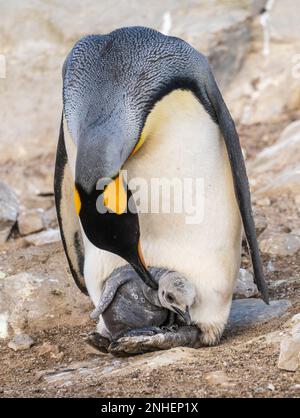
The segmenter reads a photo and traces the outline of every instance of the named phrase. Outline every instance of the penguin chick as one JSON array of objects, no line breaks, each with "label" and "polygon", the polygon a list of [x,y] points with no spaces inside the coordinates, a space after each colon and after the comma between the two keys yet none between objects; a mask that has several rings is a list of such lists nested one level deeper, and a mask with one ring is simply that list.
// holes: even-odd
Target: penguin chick
[{"label": "penguin chick", "polygon": [[195,303],[196,293],[194,286],[185,278],[178,273],[164,269],[154,268],[150,269],[152,275],[158,283],[159,288],[158,292],[144,284],[134,270],[129,266],[124,266],[115,270],[105,283],[105,287],[100,298],[98,305],[91,315],[92,319],[97,319],[101,316],[111,340],[116,340],[121,337],[127,336],[150,335],[163,332],[170,329],[175,322],[182,323],[190,325],[191,321],[189,313],[189,309]]},{"label": "penguin chick", "polygon": [[194,285],[188,280],[184,277],[178,274],[171,271],[167,271],[166,273],[162,275],[159,281],[158,295],[161,305],[166,308],[176,313],[187,325],[191,325],[190,309],[194,304],[196,300],[196,290]]}]

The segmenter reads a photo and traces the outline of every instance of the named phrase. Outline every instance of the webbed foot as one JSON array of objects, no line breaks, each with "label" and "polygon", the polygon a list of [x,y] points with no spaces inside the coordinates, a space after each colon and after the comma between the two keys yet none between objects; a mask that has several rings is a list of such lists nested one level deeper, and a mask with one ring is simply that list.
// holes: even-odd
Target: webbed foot
[{"label": "webbed foot", "polygon": [[193,326],[182,326],[175,332],[170,332],[160,333],[150,336],[141,335],[124,337],[120,338],[116,341],[113,341],[108,348],[108,351],[112,354],[119,356],[138,354],[161,350],[165,350],[180,346],[196,348],[200,347],[200,333],[199,329]]}]

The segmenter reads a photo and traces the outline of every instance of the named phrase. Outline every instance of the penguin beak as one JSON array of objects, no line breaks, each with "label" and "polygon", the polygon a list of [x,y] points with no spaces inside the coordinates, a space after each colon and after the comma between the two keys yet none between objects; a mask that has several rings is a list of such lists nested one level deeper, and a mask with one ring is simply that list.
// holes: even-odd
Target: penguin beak
[{"label": "penguin beak", "polygon": [[145,283],[150,287],[155,290],[158,290],[158,284],[154,279],[149,271],[144,258],[141,247],[141,243],[139,239],[137,249],[137,259],[136,261],[134,260],[130,262],[130,263],[135,270]]},{"label": "penguin beak", "polygon": [[185,311],[183,311],[178,308],[174,306],[172,306],[172,307],[177,314],[182,318],[187,325],[191,325],[192,322],[191,319],[189,311],[189,309],[187,306]]}]

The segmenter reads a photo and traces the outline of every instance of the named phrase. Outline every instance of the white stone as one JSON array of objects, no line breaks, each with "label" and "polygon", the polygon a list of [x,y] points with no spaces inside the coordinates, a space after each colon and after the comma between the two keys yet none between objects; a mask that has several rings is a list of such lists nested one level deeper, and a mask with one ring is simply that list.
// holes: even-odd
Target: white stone
[{"label": "white stone", "polygon": [[60,233],[58,229],[49,229],[45,231],[44,231],[34,234],[29,235],[25,237],[25,241],[31,245],[40,246],[52,243],[58,242],[61,240]]},{"label": "white stone", "polygon": [[260,206],[270,206],[271,204],[271,202],[269,198],[267,197],[260,199],[256,201],[257,205]]},{"label": "white stone", "polygon": [[296,195],[294,199],[296,204],[297,204],[300,209],[300,195]]},{"label": "white stone", "polygon": [[8,338],[6,337],[29,332],[34,332],[38,330],[67,325],[72,326],[77,325],[81,325],[89,321],[89,312],[92,308],[90,300],[78,290],[77,290],[72,278],[63,270],[57,273],[59,281],[54,281],[48,276],[44,274],[19,273],[13,276],[9,276],[1,280],[0,301],[0,338]]},{"label": "white stone", "polygon": [[271,255],[284,256],[289,256],[297,253],[300,249],[300,236],[294,235],[290,233],[273,233],[273,234],[268,231],[265,235],[264,232],[259,238],[259,247],[261,252],[267,254]]},{"label": "white stone", "polygon": [[0,339],[5,339],[7,338],[9,334],[8,333],[8,313],[6,312],[2,313],[0,313]]},{"label": "white stone", "polygon": [[34,341],[29,335],[25,334],[18,334],[8,343],[8,347],[14,350],[15,351],[21,351],[29,349],[34,343]]},{"label": "white stone", "polygon": [[255,207],[253,209],[253,213],[255,225],[256,233],[258,237],[265,229],[266,229],[268,225],[266,217],[263,211],[263,209]]},{"label": "white stone", "polygon": [[234,294],[234,298],[238,299],[254,297],[259,295],[259,293],[252,274],[246,270],[244,269],[240,269],[239,272],[238,278],[235,286],[233,294]]},{"label": "white stone", "polygon": [[275,386],[271,383],[269,383],[267,387],[268,387],[269,390],[274,391],[275,391]]},{"label": "white stone", "polygon": [[298,368],[300,364],[300,339],[292,336],[286,336],[281,343],[280,350],[280,354],[278,362],[278,368],[289,371],[295,372]]},{"label": "white stone", "polygon": [[18,225],[19,231],[21,235],[28,235],[37,232],[41,231],[44,227],[43,216],[43,210],[39,209],[32,209],[30,210],[22,211],[18,218]]},{"label": "white stone", "polygon": [[5,243],[17,218],[19,205],[18,206],[18,201],[17,197],[15,193],[8,185],[1,181],[0,182],[0,244]]}]

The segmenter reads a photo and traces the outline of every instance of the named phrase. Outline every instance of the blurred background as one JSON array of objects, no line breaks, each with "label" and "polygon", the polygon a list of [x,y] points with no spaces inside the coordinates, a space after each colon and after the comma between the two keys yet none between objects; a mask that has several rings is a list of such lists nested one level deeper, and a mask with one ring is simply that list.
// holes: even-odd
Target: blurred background
[{"label": "blurred background", "polygon": [[[62,107],[61,92],[61,68],[67,53],[81,36],[93,33],[106,33],[118,27],[134,25],[150,26],[167,34],[181,37],[208,57],[225,100],[236,122],[244,152],[251,186],[257,232],[266,275],[270,285],[271,297],[296,299],[300,291],[300,57],[300,0],[85,0],[0,0],[1,21],[0,28],[0,280],[0,341],[21,331],[36,332],[42,329],[66,325],[78,326],[87,323],[90,303],[76,288],[67,270],[58,232],[52,187],[55,153]],[[246,250],[241,264],[253,283],[251,264]]]},{"label": "blurred background", "polygon": [[[92,33],[106,33],[118,27],[133,25],[149,26],[184,39],[208,56],[228,105],[240,129],[243,145],[251,157],[260,149],[270,144],[287,122],[296,119],[300,101],[300,49],[299,20],[300,0],[168,0],[164,1],[112,0],[62,1],[54,0],[15,0],[10,2],[0,0],[2,20],[0,28],[0,106],[1,110],[0,147],[1,177],[9,180],[19,193],[51,192],[52,188],[50,170],[51,160],[57,139],[61,107],[61,67],[68,52],[81,36]],[[17,161],[25,182],[11,169]],[[43,164],[36,164],[31,168],[27,166],[29,160]],[[253,139],[247,143],[246,138],[254,132]],[[9,173],[5,172],[5,164],[9,163]]]}]

